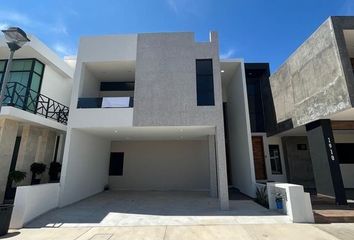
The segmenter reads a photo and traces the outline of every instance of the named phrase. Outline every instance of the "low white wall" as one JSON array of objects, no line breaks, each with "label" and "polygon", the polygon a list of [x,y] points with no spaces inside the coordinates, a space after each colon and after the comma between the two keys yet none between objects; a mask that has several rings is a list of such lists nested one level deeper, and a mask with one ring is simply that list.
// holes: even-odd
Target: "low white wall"
[{"label": "low white wall", "polygon": [[256,190],[255,183],[255,177],[253,155],[252,151],[251,132],[250,126],[248,104],[244,69],[244,65],[242,62],[236,71],[235,75],[230,82],[227,89],[228,103],[227,101],[228,114],[229,142],[232,184],[243,193],[251,197],[255,197]]},{"label": "low white wall", "polygon": [[78,201],[100,192],[103,191],[104,187],[108,182],[108,172],[110,153],[110,140],[104,139],[76,129],[69,129],[67,133],[66,142],[64,152],[63,166],[61,180],[61,188],[59,205],[62,206]]},{"label": "low white wall", "polygon": [[43,184],[27,186],[23,186],[17,187],[12,216],[10,224],[10,228],[22,228],[26,224],[35,218],[48,211],[57,207],[58,207],[59,195],[59,191],[60,187],[59,183],[51,183],[47,184]]},{"label": "low white wall", "polygon": [[[340,164],[341,174],[342,172],[342,177],[345,189],[346,188],[354,188],[354,176],[353,178],[354,172],[354,164]],[[343,131],[341,134],[341,131],[335,131],[334,134],[334,138],[336,143],[354,143],[354,134],[351,134],[346,131]]]},{"label": "low white wall", "polygon": [[305,193],[302,185],[289,184],[285,183],[271,183],[267,182],[267,192],[269,205],[269,209],[277,209],[275,200],[278,195],[282,196],[283,200],[283,210],[285,214],[287,214],[294,223],[313,223],[314,219],[310,197],[309,193]]},{"label": "low white wall", "polygon": [[75,109],[71,110],[70,114],[69,125],[74,128],[90,128],[97,127],[108,128],[125,127],[129,127],[133,126],[133,108],[96,108],[94,109]]},{"label": "low white wall", "polygon": [[110,189],[115,190],[123,189],[136,190],[209,190],[209,167],[208,144],[207,140],[202,141],[138,141],[112,142],[111,152],[124,152],[123,176],[110,176],[109,181]]}]

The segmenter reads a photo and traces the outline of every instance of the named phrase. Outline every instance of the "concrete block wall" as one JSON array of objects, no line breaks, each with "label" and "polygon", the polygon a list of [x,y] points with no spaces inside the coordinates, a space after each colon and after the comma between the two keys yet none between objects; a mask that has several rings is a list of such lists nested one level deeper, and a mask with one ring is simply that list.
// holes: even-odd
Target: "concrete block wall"
[{"label": "concrete block wall", "polygon": [[342,63],[342,59],[339,50],[331,17],[329,18],[291,55],[288,59],[270,78],[271,87],[276,113],[276,118],[278,123],[292,118],[294,127],[300,126],[313,121],[344,110],[352,107],[346,76]]}]

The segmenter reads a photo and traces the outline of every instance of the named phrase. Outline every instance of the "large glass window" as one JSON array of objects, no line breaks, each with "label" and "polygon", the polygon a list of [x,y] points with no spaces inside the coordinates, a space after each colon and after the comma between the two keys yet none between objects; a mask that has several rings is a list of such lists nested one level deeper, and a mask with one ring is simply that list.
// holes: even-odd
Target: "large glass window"
[{"label": "large glass window", "polygon": [[197,105],[200,106],[206,106],[215,105],[214,96],[213,70],[212,63],[212,59],[197,59],[196,62],[196,74],[197,96]]},{"label": "large glass window", "polygon": [[282,174],[281,158],[280,157],[279,145],[269,145],[269,150],[271,166],[272,174]]},{"label": "large glass window", "polygon": [[[4,104],[11,105],[28,110],[32,112],[35,112],[37,105],[38,95],[40,91],[42,79],[44,71],[44,64],[39,61],[35,59],[14,59],[11,68],[9,80],[7,85],[9,97],[6,98]],[[0,79],[1,85],[3,80],[3,76],[6,68],[7,60],[0,60]]]}]

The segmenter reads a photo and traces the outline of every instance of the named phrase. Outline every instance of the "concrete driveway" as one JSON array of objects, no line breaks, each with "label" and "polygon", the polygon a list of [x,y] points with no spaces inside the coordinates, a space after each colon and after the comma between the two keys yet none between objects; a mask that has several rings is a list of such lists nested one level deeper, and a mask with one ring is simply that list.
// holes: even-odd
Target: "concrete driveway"
[{"label": "concrete driveway", "polygon": [[26,228],[18,231],[14,230],[3,238],[14,240],[55,240],[57,239],[64,240],[140,240],[144,239],[149,240],[218,240],[270,240],[299,240],[352,240],[354,235],[354,224],[348,224],[313,225],[307,224],[275,224],[269,225],[265,224],[251,225],[246,224],[242,225],[214,225],[192,226],[167,226],[123,227],[64,228],[42,228],[32,229]]},{"label": "concrete driveway", "polygon": [[148,191],[141,192],[127,191],[121,191],[115,192],[107,191],[66,207],[54,210],[38,218],[25,226],[31,228],[54,227],[96,227],[119,226],[165,226],[174,225],[187,226],[185,225],[244,224],[277,223],[289,223],[290,221],[288,217],[264,208],[251,200],[234,200],[230,201],[230,211],[220,211],[218,200],[214,198],[210,198],[206,192],[170,192]]}]

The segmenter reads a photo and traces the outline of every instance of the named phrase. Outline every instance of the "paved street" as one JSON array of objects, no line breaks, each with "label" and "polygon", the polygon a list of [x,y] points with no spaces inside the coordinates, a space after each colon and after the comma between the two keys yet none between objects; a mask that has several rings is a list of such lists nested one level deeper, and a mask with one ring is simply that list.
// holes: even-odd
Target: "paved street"
[{"label": "paved street", "polygon": [[354,239],[354,224],[323,224],[319,225],[301,224],[255,224],[247,225],[209,225],[187,226],[167,226],[123,227],[113,227],[53,228],[26,228],[19,230],[13,230],[6,236],[0,239],[23,240],[54,240],[58,239],[63,240],[132,240],[138,239],[155,240],[181,240],[185,239],[190,240],[216,240],[214,239],[231,240],[261,240],[265,239],[280,240],[346,240],[350,240]]}]

